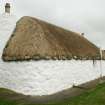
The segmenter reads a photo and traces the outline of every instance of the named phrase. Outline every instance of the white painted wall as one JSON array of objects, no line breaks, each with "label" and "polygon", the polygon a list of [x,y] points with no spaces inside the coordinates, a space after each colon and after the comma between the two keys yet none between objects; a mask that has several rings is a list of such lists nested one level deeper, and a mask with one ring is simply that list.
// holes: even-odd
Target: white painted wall
[{"label": "white painted wall", "polygon": [[[93,63],[93,61],[77,61],[73,60],[59,61],[51,61],[53,60],[47,61],[39,61],[21,62],[15,62],[7,63],[2,61],[2,59],[0,59],[0,87],[11,89],[17,92],[22,93],[28,95],[46,95],[55,93],[63,90],[72,87],[73,84],[78,85],[95,79],[99,77],[101,72],[100,71],[102,68],[103,71],[102,73],[105,77],[105,72],[104,70],[105,64],[104,60],[102,63],[102,67],[101,69],[100,68],[100,61],[97,61],[94,66]],[[2,55],[3,49],[5,46],[15,26],[16,22],[13,15],[7,15],[3,14],[5,15],[0,16],[0,56]]]},{"label": "white painted wall", "polygon": [[[99,77],[100,75],[100,63],[98,60],[94,66],[92,61],[79,61],[71,60],[69,61],[36,61],[24,62],[20,62],[16,63],[16,62],[9,63],[5,63],[1,61],[0,62],[0,87],[8,88],[27,95],[46,95],[51,94],[70,88],[74,84],[78,85],[95,79]],[[104,69],[105,62],[102,62],[103,67]],[[103,71],[103,75],[105,75],[105,71]]]},{"label": "white painted wall", "polygon": [[0,55],[1,57],[2,53],[7,41],[8,41],[16,25],[16,17],[14,15],[10,14],[3,14],[1,15],[0,16]]}]

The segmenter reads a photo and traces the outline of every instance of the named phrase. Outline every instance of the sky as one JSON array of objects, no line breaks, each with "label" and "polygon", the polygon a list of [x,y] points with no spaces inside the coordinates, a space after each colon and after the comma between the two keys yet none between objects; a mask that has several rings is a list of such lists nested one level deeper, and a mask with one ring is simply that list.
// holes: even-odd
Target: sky
[{"label": "sky", "polygon": [[102,48],[105,49],[105,34],[104,36],[105,30],[105,0],[0,0],[0,13],[3,13],[4,6],[5,2],[10,2],[12,6],[12,13],[18,17],[19,18],[23,16],[32,16],[46,21],[56,25],[60,26],[69,30],[74,31],[80,33],[85,33],[85,37],[97,45],[97,46]]}]

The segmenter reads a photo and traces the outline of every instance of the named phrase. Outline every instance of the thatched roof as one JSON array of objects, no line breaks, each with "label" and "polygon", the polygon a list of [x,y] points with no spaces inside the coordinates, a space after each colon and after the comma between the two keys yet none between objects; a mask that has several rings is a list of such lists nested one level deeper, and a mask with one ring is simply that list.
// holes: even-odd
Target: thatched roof
[{"label": "thatched roof", "polygon": [[21,60],[27,60],[34,59],[32,60],[41,59],[67,59],[76,58],[76,59],[80,58],[93,59],[93,56],[95,59],[98,55],[99,57],[99,50],[95,45],[90,42],[85,38],[81,35],[77,33],[70,31],[64,29],[48,23],[31,17],[26,16],[24,17],[23,17],[18,21],[15,29],[4,50],[2,58],[6,61]]}]

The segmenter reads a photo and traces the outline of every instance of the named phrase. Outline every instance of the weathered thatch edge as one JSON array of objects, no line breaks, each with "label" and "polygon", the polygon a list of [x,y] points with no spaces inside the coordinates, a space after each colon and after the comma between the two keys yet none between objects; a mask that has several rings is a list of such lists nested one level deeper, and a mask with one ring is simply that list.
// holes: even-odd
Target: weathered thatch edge
[{"label": "weathered thatch edge", "polygon": [[[45,60],[46,61],[46,60],[54,60],[55,61],[55,60],[64,60],[65,61],[65,60],[93,60],[94,61],[94,60],[101,60],[101,57],[98,56],[96,57],[96,56],[93,56],[93,57],[87,57],[87,58],[86,57],[79,57],[80,56],[76,57],[77,56],[69,57],[69,56],[67,58],[64,57],[64,58],[62,57],[62,58],[61,57],[49,57],[47,56],[48,57],[36,56],[31,58],[26,58],[24,59],[24,58],[23,59],[21,58],[19,59],[19,58],[15,58],[15,57],[14,58],[12,57],[12,60],[11,59],[9,59],[9,57],[6,58],[6,57],[4,57],[2,56],[3,61],[5,61],[5,62],[11,62],[11,61],[15,61],[16,63],[18,61],[24,62],[24,61],[32,61],[33,60],[33,61],[40,61],[40,60]],[[102,60],[105,60],[105,59],[102,59]],[[11,58],[11,57],[10,57]]]}]

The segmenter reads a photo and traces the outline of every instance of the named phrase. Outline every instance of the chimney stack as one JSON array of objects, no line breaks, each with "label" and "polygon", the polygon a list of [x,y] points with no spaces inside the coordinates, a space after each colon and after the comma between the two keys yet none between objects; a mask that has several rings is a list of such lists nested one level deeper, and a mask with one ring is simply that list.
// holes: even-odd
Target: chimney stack
[{"label": "chimney stack", "polygon": [[5,13],[11,14],[10,13],[10,7],[11,9],[10,3],[6,3],[5,6]]}]

